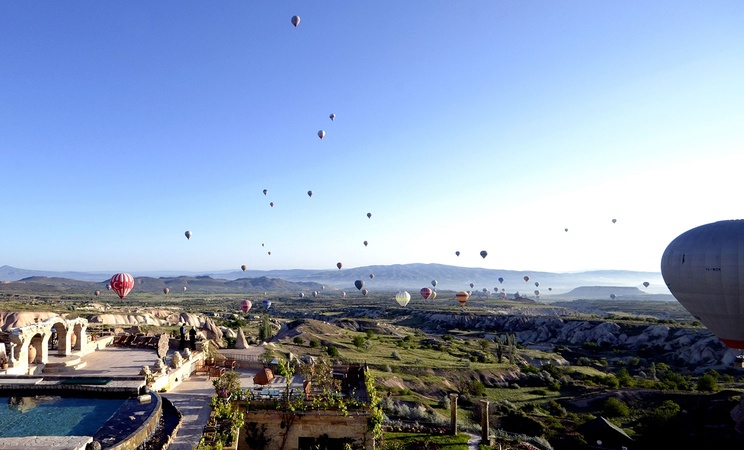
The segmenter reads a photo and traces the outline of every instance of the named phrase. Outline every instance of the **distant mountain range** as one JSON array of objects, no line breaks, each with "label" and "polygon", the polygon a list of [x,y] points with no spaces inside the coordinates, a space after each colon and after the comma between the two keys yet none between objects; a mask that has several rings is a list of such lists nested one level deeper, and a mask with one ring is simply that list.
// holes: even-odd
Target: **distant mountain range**
[{"label": "distant mountain range", "polygon": [[[510,295],[518,291],[531,295],[538,289],[542,298],[561,297],[576,288],[584,286],[604,286],[624,288],[635,288],[641,294],[660,294],[671,296],[659,272],[646,272],[609,270],[574,273],[560,273],[473,268],[436,264],[414,264],[367,266],[337,270],[308,270],[302,269],[258,271],[254,270],[195,273],[155,272],[132,273],[138,280],[138,287],[145,289],[150,286],[154,290],[166,287],[199,286],[203,289],[214,289],[218,292],[227,292],[235,290],[259,290],[263,291],[314,290],[324,286],[334,289],[352,291],[356,280],[363,280],[367,288],[378,290],[397,290],[402,289],[413,291],[432,286],[432,279],[437,281],[437,290],[473,290],[480,291],[484,288],[492,292],[494,288],[503,289]],[[104,286],[113,273],[93,272],[61,272],[29,270],[6,266],[0,267],[0,281],[17,281],[35,277],[55,278],[100,283]],[[643,287],[643,282],[650,282],[649,288]],[[280,286],[282,280],[287,281],[288,285]]]}]

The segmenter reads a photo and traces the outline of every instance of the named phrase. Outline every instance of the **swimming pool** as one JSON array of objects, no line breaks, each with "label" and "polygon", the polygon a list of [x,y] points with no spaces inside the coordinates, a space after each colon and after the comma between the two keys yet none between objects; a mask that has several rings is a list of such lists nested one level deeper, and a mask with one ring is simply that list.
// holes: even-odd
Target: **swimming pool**
[{"label": "swimming pool", "polygon": [[103,425],[116,413],[126,400],[122,399],[107,399],[49,396],[28,396],[26,397],[0,397],[0,437],[49,436],[94,436]]}]

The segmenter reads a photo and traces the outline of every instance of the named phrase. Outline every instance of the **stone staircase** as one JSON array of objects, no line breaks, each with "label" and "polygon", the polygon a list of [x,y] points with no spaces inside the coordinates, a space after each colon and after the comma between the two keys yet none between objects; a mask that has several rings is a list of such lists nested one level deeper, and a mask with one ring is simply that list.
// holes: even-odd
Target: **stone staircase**
[{"label": "stone staircase", "polygon": [[67,356],[69,357],[51,359],[47,362],[42,370],[42,373],[55,373],[72,372],[84,368],[87,363],[81,360],[81,357],[77,356]]}]

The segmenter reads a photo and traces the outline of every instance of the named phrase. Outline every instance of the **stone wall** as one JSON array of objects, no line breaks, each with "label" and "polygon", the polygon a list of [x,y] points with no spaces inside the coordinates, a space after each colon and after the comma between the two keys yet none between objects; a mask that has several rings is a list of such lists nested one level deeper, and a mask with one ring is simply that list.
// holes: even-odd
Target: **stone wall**
[{"label": "stone wall", "polygon": [[336,411],[316,411],[300,412],[294,415],[275,411],[246,411],[245,416],[245,426],[241,429],[238,450],[252,450],[246,440],[251,428],[250,424],[254,423],[260,431],[262,425],[266,425],[265,436],[271,438],[264,450],[280,450],[286,439],[285,450],[298,450],[301,438],[317,439],[326,436],[331,439],[337,439],[352,438],[352,448],[363,448],[367,450],[374,450],[375,446],[373,437],[367,426],[369,415],[365,412],[350,411],[347,417]]}]

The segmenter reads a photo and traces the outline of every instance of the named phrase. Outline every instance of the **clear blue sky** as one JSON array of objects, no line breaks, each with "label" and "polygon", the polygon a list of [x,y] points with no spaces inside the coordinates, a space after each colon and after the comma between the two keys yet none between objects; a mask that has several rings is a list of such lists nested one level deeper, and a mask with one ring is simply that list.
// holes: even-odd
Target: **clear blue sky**
[{"label": "clear blue sky", "polygon": [[[689,228],[713,221],[744,217],[741,174],[744,157],[744,3],[737,1],[370,1],[128,1],[0,1],[0,264],[39,270],[189,271],[234,269],[245,263],[251,269],[316,268],[421,262],[505,269],[565,272],[595,269],[659,270],[660,255],[672,239]],[[302,17],[298,28],[289,23],[293,14]]]}]

